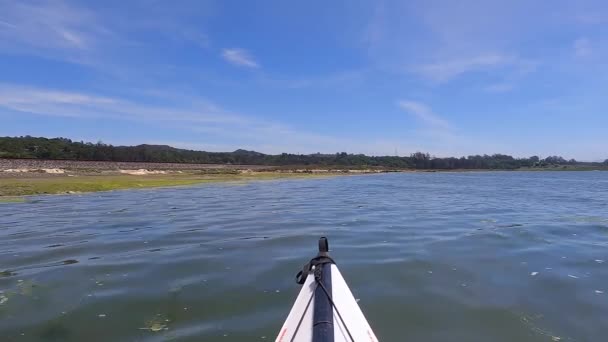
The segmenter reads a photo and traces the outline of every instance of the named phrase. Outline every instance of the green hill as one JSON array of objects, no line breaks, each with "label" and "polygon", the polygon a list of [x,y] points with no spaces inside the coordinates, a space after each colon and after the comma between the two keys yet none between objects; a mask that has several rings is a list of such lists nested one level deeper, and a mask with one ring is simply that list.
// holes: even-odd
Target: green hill
[{"label": "green hill", "polygon": [[277,155],[272,155],[239,149],[232,152],[210,152],[182,149],[161,145],[114,146],[102,143],[79,142],[64,138],[50,138],[24,136],[22,137],[0,137],[0,158],[66,159],[71,160],[85,160],[127,162],[157,162],[225,164],[317,166],[372,167],[410,169],[506,169],[533,168],[568,168],[583,167],[588,168],[608,166],[608,160],[604,163],[582,163],[557,156],[548,157],[542,160],[535,156],[528,158],[516,158],[504,154],[478,155],[456,158],[435,158],[426,153],[416,152],[407,157],[387,156],[368,156],[361,154],[348,154],[344,152],[333,154],[312,154],[306,155],[285,153]]}]

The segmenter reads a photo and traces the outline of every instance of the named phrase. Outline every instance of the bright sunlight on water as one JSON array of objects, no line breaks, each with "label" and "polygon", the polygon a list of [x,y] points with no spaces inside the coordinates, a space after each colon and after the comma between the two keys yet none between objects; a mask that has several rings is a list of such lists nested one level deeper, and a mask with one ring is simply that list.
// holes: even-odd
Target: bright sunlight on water
[{"label": "bright sunlight on water", "polygon": [[329,237],[333,255],[380,341],[604,341],[608,330],[608,172],[473,172],[469,173],[407,173],[340,177],[324,179],[272,181],[31,198],[24,203],[0,204],[0,335],[2,341],[273,341],[299,290],[293,276],[316,252],[316,241],[321,234]]}]

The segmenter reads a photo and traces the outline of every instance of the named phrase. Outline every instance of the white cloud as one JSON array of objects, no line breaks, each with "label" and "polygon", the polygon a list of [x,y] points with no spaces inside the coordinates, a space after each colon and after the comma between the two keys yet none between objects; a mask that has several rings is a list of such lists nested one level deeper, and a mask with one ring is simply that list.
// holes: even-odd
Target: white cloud
[{"label": "white cloud", "polygon": [[238,48],[233,48],[229,49],[224,49],[222,52],[222,57],[227,61],[235,65],[240,66],[251,68],[259,68],[259,65],[255,59],[251,55],[247,50]]},{"label": "white cloud", "polygon": [[415,117],[426,125],[432,128],[446,129],[450,129],[451,125],[444,119],[440,116],[433,112],[431,108],[424,104],[419,102],[407,100],[403,100],[398,102],[399,107]]},{"label": "white cloud", "polygon": [[160,106],[152,106],[123,99],[73,92],[50,89],[27,87],[8,84],[0,84],[0,108],[48,116],[61,116],[85,118],[102,118],[127,119],[141,121],[153,121],[182,122],[202,124],[244,124],[248,122],[245,118],[230,113],[203,99],[193,99],[189,102],[183,101],[179,104]]},{"label": "white cloud", "polygon": [[82,50],[91,49],[104,34],[109,32],[106,28],[102,27],[94,13],[86,9],[68,5],[60,1],[42,1],[38,2],[12,1],[0,2],[0,50],[19,51],[26,49],[53,50],[61,49],[70,50]]},{"label": "white cloud", "polygon": [[[47,116],[60,116],[83,120],[110,119],[152,124],[167,132],[178,132],[185,136],[197,136],[196,140],[166,141],[152,139],[132,141],[112,141],[115,137],[96,136],[93,140],[101,139],[109,143],[164,143],[180,147],[219,151],[229,151],[241,148],[268,153],[332,153],[344,151],[350,153],[364,153],[370,155],[392,155],[396,148],[402,156],[417,151],[426,151],[438,156],[445,156],[466,153],[482,153],[500,151],[488,144],[455,135],[449,123],[424,104],[408,100],[400,101],[398,105],[423,123],[422,127],[407,133],[407,137],[390,139],[371,137],[363,140],[359,137],[326,135],[304,130],[279,122],[266,120],[229,111],[205,99],[185,94],[165,94],[162,105],[152,105],[144,100],[133,101],[122,98],[59,90],[19,86],[11,84],[0,84],[0,118],[9,111],[15,111]],[[158,103],[162,90],[149,94]],[[46,127],[41,135],[54,135]]]},{"label": "white cloud", "polygon": [[511,68],[513,73],[525,74],[531,71],[535,68],[535,63],[518,58],[513,56],[500,54],[485,54],[468,58],[452,59],[424,65],[413,68],[412,70],[425,78],[438,83],[444,83],[454,79],[466,73],[473,72],[487,72],[493,69],[504,68]]},{"label": "white cloud", "polygon": [[[521,37],[528,37],[531,32],[543,32],[551,26],[548,20],[539,22],[537,16],[543,6],[531,6],[526,3],[467,0],[456,2],[447,2],[439,4],[434,1],[414,1],[407,2],[383,2],[378,4],[375,11],[369,12],[367,29],[362,34],[362,40],[372,59],[381,69],[392,72],[409,72],[435,84],[441,84],[453,81],[469,73],[485,73],[481,77],[489,76],[494,83],[501,80],[512,81],[511,77],[519,78],[534,71],[539,62],[531,60],[513,48],[519,46]],[[512,25],[516,20],[519,25]]]},{"label": "white cloud", "polygon": [[575,41],[573,45],[574,49],[575,56],[583,58],[584,57],[588,57],[592,54],[592,50],[591,43],[589,39],[583,37],[576,40]]},{"label": "white cloud", "polygon": [[[200,138],[195,141],[163,142],[180,147],[204,149],[218,151],[227,151],[243,148],[268,153],[332,153],[344,151],[350,153],[364,153],[370,155],[392,155],[396,147],[403,156],[416,151],[428,151],[438,155],[444,155],[451,151],[445,148],[454,148],[453,140],[446,129],[449,125],[425,106],[412,101],[402,101],[404,108],[410,108],[414,115],[428,126],[418,132],[422,138],[431,131],[442,132],[440,136],[433,136],[430,144],[427,139],[420,140],[415,135],[407,140],[391,140],[370,138],[365,140],[348,136],[336,136],[320,134],[308,131],[279,122],[233,113],[204,99],[180,95],[171,100],[172,95],[165,98],[169,103],[162,105],[151,105],[144,102],[137,102],[121,98],[58,90],[18,86],[10,84],[0,84],[0,119],[7,110],[47,116],[70,117],[81,120],[97,120],[101,119],[122,120],[160,125],[165,131],[199,133]],[[162,141],[116,141],[100,136],[95,138],[111,143],[158,143]]]},{"label": "white cloud", "polygon": [[[366,148],[365,144],[357,141],[303,131],[281,123],[264,120],[249,116],[232,113],[204,99],[196,97],[177,96],[171,103],[156,106],[124,99],[73,92],[20,86],[9,84],[0,84],[0,117],[2,117],[2,109],[30,113],[38,115],[69,117],[81,119],[101,119],[128,120],[140,123],[150,122],[162,125],[163,129],[204,133],[203,139],[219,148],[245,148],[274,153],[289,152],[299,152],[304,153],[345,151],[358,152]],[[227,140],[231,143],[218,144],[218,142]]]},{"label": "white cloud", "polygon": [[460,156],[469,154],[490,153],[494,153],[505,149],[494,142],[489,143],[472,136],[464,136],[458,132],[450,122],[435,112],[426,104],[410,100],[400,100],[397,104],[400,108],[412,116],[421,123],[417,128],[411,130],[406,134],[410,140],[409,146],[417,146],[415,150],[409,150],[410,152],[417,151],[423,151],[439,157]]},{"label": "white cloud", "polygon": [[6,1],[0,0],[0,53],[6,53],[42,57],[46,59],[63,61],[89,67],[114,77],[135,81],[134,73],[140,79],[145,74],[148,80],[156,73],[171,66],[174,62],[160,55],[149,58],[146,48],[157,50],[160,45],[166,49],[183,49],[184,45],[208,50],[212,41],[203,30],[210,4],[194,1],[183,6],[174,6],[164,1],[128,1],[116,6],[106,6],[99,2],[88,3],[64,0]]}]

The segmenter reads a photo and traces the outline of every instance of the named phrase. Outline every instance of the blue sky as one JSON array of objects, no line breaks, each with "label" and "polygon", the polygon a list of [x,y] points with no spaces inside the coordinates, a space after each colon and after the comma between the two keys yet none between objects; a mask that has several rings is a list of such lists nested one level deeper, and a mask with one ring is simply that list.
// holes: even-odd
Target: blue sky
[{"label": "blue sky", "polygon": [[406,155],[419,150],[438,156],[503,153],[521,156],[557,154],[581,160],[603,160],[608,158],[608,3],[604,1],[189,1],[134,0],[130,1],[26,1],[0,0],[0,135],[63,136],[78,140],[125,144],[153,143],[213,151],[229,151],[242,148],[271,153],[345,152],[378,155]]}]

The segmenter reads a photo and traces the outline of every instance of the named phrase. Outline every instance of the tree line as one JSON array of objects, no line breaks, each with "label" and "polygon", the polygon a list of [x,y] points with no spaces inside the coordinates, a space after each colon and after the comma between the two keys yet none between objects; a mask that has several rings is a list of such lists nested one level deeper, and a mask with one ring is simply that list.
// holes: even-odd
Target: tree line
[{"label": "tree line", "polygon": [[[236,164],[287,166],[318,166],[369,167],[415,169],[510,169],[575,165],[587,165],[591,163],[580,163],[573,159],[567,160],[559,156],[550,156],[542,159],[537,156],[526,158],[515,158],[505,154],[483,155],[475,155],[463,157],[436,158],[427,153],[417,152],[406,157],[396,156],[369,156],[361,154],[349,154],[344,152],[333,154],[284,154],[272,155],[240,149],[232,152],[210,152],[181,149],[163,145],[114,146],[102,143],[80,142],[64,138],[50,138],[23,136],[21,137],[0,137],[0,158],[22,158],[107,161],[122,162],[157,162],[190,163]],[[608,159],[603,163],[608,167]]]}]

